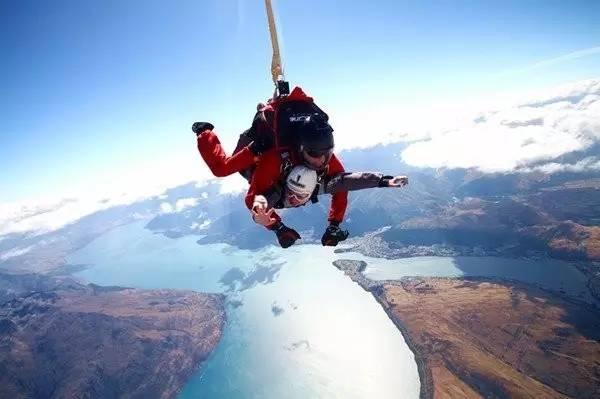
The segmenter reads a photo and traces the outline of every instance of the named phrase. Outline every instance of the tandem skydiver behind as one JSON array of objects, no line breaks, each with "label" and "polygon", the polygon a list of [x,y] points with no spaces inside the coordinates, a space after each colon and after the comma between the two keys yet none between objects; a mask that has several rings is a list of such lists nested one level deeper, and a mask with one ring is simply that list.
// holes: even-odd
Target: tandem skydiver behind
[{"label": "tandem skydiver behind", "polygon": [[333,195],[328,216],[329,225],[321,238],[322,246],[335,246],[348,237],[348,232],[340,227],[346,211],[348,191],[379,187],[401,187],[409,183],[406,176],[391,176],[370,172],[346,172],[341,162],[333,152],[334,148],[333,128],[329,124],[329,118],[301,88],[297,87],[288,95],[281,95],[270,100],[266,105],[260,103],[250,128],[240,135],[236,148],[231,156],[227,156],[214,130],[214,126],[207,122],[195,122],[191,128],[197,136],[197,147],[202,157],[213,174],[219,178],[238,172],[248,180],[250,184],[245,200],[255,222],[275,232],[280,246],[287,248],[300,238],[298,232],[284,224],[273,209],[302,206],[309,202],[317,202],[318,195],[327,194]]},{"label": "tandem skydiver behind", "polygon": [[233,154],[228,157],[213,129],[214,125],[207,122],[195,122],[191,128],[197,136],[197,147],[207,165],[215,176],[222,177],[238,172],[247,179],[250,184],[245,200],[255,222],[275,232],[280,246],[287,248],[300,238],[298,232],[284,224],[273,208],[295,207],[316,201],[319,194],[331,194],[332,199],[328,217],[329,224],[321,239],[323,246],[335,246],[348,237],[348,231],[339,228],[346,212],[348,191],[377,187],[401,187],[409,183],[406,176],[385,176],[380,173],[346,173],[342,164],[333,152],[334,146],[333,129],[329,123],[329,117],[299,86],[290,91],[283,70],[274,15],[270,0],[265,0],[272,51],[271,73],[275,88],[274,96],[265,104],[259,104],[251,127],[241,134]]}]

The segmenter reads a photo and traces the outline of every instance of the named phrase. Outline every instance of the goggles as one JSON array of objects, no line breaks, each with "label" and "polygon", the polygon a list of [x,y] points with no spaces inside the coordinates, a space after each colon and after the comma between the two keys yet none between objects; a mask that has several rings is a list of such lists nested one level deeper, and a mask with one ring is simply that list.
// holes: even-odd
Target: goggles
[{"label": "goggles", "polygon": [[333,150],[308,150],[304,149],[303,152],[303,156],[305,165],[310,168],[315,170],[319,170],[327,165],[329,162],[333,153]]},{"label": "goggles", "polygon": [[311,195],[310,193],[308,194],[302,194],[294,192],[290,190],[287,190],[286,197],[288,204],[293,207],[302,205],[306,203],[309,199]]},{"label": "goggles", "polygon": [[305,149],[306,154],[314,158],[318,158],[322,156],[326,156],[327,157],[331,155],[332,154],[332,150],[331,149],[325,150],[311,150],[307,149],[306,151]]}]

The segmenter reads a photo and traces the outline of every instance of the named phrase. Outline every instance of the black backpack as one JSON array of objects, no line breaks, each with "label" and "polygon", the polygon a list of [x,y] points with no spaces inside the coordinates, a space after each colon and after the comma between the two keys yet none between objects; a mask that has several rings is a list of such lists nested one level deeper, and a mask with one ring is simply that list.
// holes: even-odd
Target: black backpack
[{"label": "black backpack", "polygon": [[294,122],[297,118],[308,115],[318,114],[327,122],[329,119],[328,115],[309,97],[297,86],[289,95],[277,98],[269,102],[268,105],[260,107],[254,118],[251,128],[246,135],[253,140],[258,140],[266,144],[264,147],[269,148],[276,147],[283,151],[293,149],[297,144],[295,135]]}]

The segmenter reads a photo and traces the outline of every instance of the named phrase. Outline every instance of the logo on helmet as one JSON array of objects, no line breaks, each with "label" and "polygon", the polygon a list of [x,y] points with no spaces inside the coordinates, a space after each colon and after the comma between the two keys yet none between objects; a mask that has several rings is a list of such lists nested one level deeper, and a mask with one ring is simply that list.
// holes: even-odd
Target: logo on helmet
[{"label": "logo on helmet", "polygon": [[288,180],[288,184],[297,188],[303,189],[306,188],[306,185],[301,182],[302,176],[303,175],[298,174],[295,180],[293,179]]}]

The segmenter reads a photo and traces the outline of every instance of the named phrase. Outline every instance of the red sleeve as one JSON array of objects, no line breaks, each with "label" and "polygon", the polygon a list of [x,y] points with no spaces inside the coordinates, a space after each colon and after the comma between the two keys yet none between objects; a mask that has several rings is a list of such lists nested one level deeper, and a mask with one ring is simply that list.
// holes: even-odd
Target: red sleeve
[{"label": "red sleeve", "polygon": [[[245,199],[246,206],[251,209],[256,195],[264,193],[271,189],[280,179],[280,174],[281,162],[279,152],[274,149],[267,152],[260,158],[251,180]],[[277,221],[281,220],[279,216],[274,211],[273,216]]]},{"label": "red sleeve", "polygon": [[228,157],[223,148],[216,134],[212,131],[206,131],[198,136],[197,142],[197,146],[200,153],[205,162],[213,174],[217,177],[224,177],[249,168],[255,163],[255,156],[246,146],[238,152]]},{"label": "red sleeve", "polygon": [[[328,217],[328,221],[335,221],[340,223],[343,221],[348,201],[348,191],[341,191],[333,194],[332,197],[331,205]],[[327,176],[333,176],[344,172],[344,168],[340,160],[333,154],[330,160],[328,165]]]}]

